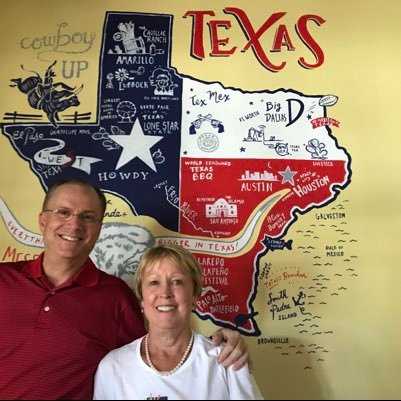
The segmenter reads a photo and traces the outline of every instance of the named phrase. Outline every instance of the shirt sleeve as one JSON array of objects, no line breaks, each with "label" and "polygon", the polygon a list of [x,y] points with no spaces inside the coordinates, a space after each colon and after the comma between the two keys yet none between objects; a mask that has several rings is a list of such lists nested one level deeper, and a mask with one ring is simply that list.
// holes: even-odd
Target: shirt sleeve
[{"label": "shirt sleeve", "polygon": [[250,374],[248,365],[247,365],[237,371],[233,371],[231,367],[227,369],[227,373],[228,385],[230,396],[229,400],[265,400],[253,376]]},{"label": "shirt sleeve", "polygon": [[119,319],[119,324],[117,336],[117,343],[115,348],[118,348],[140,338],[146,334],[143,315],[141,312],[139,304],[136,297],[134,293],[129,289],[128,297],[121,307]]}]

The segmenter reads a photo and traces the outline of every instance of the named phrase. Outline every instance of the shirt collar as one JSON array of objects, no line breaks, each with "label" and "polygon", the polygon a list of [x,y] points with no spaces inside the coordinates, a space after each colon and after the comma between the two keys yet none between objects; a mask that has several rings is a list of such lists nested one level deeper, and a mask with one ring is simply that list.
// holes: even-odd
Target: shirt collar
[{"label": "shirt collar", "polygon": [[[99,277],[99,270],[89,257],[82,267],[71,280],[71,283],[76,283],[81,286],[87,287],[91,287],[97,284]],[[23,274],[29,277],[38,278],[44,274],[42,266],[43,262],[44,252],[42,252],[37,259],[32,260],[27,263],[24,267],[22,271]]]}]

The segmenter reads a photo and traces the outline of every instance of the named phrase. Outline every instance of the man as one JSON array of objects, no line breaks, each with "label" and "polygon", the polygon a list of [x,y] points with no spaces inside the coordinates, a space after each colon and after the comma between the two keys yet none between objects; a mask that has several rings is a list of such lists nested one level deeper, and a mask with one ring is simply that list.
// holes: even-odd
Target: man
[{"label": "man", "polygon": [[[101,191],[81,179],[72,178],[58,182],[47,192],[39,218],[39,225],[44,239],[44,250],[37,260],[0,264],[0,399],[92,399],[93,379],[99,361],[111,350],[122,346],[144,335],[145,331],[142,315],[134,294],[125,282],[96,268],[89,256],[99,236],[106,207],[106,199]],[[224,337],[227,342],[220,360],[226,367],[235,361],[234,368],[240,368],[247,359],[246,346],[238,333],[228,330],[221,330],[214,334],[215,344],[220,343]]]}]

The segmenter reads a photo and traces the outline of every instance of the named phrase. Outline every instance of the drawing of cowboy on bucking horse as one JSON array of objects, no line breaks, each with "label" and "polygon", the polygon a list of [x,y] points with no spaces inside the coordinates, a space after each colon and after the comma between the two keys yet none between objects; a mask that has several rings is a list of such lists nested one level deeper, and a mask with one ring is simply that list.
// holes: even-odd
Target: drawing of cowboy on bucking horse
[{"label": "drawing of cowboy on bucking horse", "polygon": [[[28,71],[37,74],[29,77],[24,80],[20,78],[11,79],[11,87],[16,87],[23,93],[27,95],[27,99],[30,106],[35,109],[44,111],[46,114],[53,127],[58,128],[58,112],[63,111],[72,106],[77,106],[80,104],[77,95],[82,89],[83,85],[78,88],[68,86],[62,82],[58,82],[54,83],[53,79],[56,75],[53,70],[53,68],[57,61],[54,61],[47,69],[43,80],[38,73],[34,71]],[[25,69],[21,64],[21,68],[26,71]]]}]

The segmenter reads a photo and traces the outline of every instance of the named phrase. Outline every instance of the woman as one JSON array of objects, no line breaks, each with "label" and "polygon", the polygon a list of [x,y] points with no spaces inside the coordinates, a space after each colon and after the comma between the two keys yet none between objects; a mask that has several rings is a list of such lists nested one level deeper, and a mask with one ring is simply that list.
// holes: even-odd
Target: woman
[{"label": "woman", "polygon": [[190,322],[192,309],[202,290],[201,268],[195,257],[183,248],[171,245],[164,245],[148,249],[143,256],[135,273],[134,284],[136,294],[139,300],[148,323],[148,334],[141,338],[108,354],[100,363],[95,378],[94,399],[264,399],[251,376],[247,365],[235,372],[230,368],[226,369],[216,362],[221,349],[213,345],[210,340],[192,331]]}]

